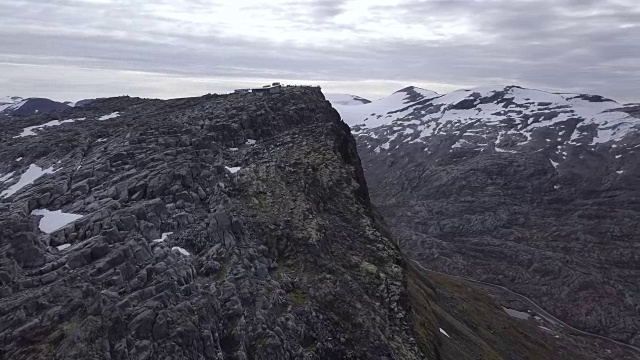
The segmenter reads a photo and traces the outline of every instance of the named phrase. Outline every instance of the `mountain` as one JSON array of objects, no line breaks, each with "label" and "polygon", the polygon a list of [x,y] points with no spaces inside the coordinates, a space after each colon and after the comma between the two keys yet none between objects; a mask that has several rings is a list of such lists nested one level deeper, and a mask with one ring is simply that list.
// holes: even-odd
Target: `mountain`
[{"label": "mountain", "polygon": [[373,203],[377,206],[406,254],[429,269],[466,278],[504,286],[530,298],[552,314],[579,329],[640,346],[640,319],[636,304],[640,303],[640,227],[640,188],[637,183],[640,173],[640,122],[637,105],[624,105],[600,96],[580,94],[558,94],[512,86],[499,86],[456,91],[448,94],[419,93],[412,88],[404,89],[385,98],[365,105],[336,107],[355,135]]},{"label": "mountain", "polygon": [[371,101],[361,97],[353,95],[347,94],[325,94],[325,98],[332,103],[333,106],[340,105],[348,106],[351,105],[358,105],[370,103]]},{"label": "mountain", "polygon": [[208,95],[197,98],[158,100],[123,97],[102,99],[55,114],[7,119],[0,134],[0,358],[17,359],[426,359],[456,360],[477,359],[635,359],[634,350],[604,339],[581,335],[556,322],[540,317],[521,320],[512,316],[525,306],[520,302],[497,303],[489,288],[425,270],[403,256],[372,202],[353,136],[318,88],[285,87],[281,93],[262,96],[255,94]]},{"label": "mountain", "polygon": [[98,99],[85,99],[75,102],[73,106],[78,107],[84,106],[88,105]]},{"label": "mountain", "polygon": [[[267,98],[249,95],[227,95],[165,101],[128,98],[104,99],[45,118],[7,120],[0,147],[2,187],[0,210],[1,246],[0,334],[3,358],[209,358],[242,359],[329,358],[342,359],[358,357],[421,359],[422,355],[411,329],[400,252],[380,231],[374,219],[353,137],[317,88],[292,88]],[[33,135],[23,136],[26,124],[40,127]]]},{"label": "mountain", "polygon": [[438,96],[435,92],[415,87],[408,87],[398,91],[387,97],[361,105],[354,106],[353,103],[347,105],[339,103],[333,105],[339,112],[345,122],[351,126],[360,125],[366,127],[375,127],[389,123],[403,115],[403,110],[413,104],[417,104],[424,100]]},{"label": "mountain", "polygon": [[68,104],[54,101],[49,99],[41,98],[29,98],[23,99],[22,97],[0,97],[0,119],[3,118],[17,116],[27,116],[37,114],[48,114],[64,110],[70,107]]},{"label": "mountain", "polygon": [[20,97],[13,96],[11,97],[0,97],[0,115],[7,113],[7,114],[16,110],[26,103],[26,100]]}]

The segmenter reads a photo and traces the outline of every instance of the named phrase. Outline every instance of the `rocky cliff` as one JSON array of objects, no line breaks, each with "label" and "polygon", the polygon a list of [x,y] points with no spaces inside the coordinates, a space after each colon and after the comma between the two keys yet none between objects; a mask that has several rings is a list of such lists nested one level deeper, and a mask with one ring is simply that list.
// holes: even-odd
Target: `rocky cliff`
[{"label": "rocky cliff", "polygon": [[422,358],[409,323],[409,310],[399,250],[377,230],[355,144],[348,128],[315,88],[291,88],[275,96],[228,95],[166,101],[125,98],[104,99],[50,118],[45,116],[4,123],[0,153],[3,194],[0,206],[0,341],[4,358],[217,359],[261,359]]},{"label": "rocky cliff", "polygon": [[640,176],[640,138],[637,106],[619,104],[603,97],[577,94],[556,94],[510,86],[464,90],[442,95],[416,88],[404,89],[384,99],[363,105],[337,107],[356,135],[373,203],[378,206],[405,252],[430,269],[505,286],[529,297],[561,319],[580,329],[638,345],[640,341],[640,318],[637,305],[640,301],[640,190],[637,181]]}]

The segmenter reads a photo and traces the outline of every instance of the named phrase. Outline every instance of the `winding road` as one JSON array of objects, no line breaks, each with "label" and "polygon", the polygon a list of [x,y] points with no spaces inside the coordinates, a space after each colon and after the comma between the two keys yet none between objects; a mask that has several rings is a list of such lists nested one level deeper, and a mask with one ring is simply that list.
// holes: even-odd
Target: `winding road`
[{"label": "winding road", "polygon": [[571,330],[581,335],[589,337],[594,337],[612,342],[618,345],[634,351],[640,355],[640,348],[619,341],[595,334],[584,331],[568,325],[545,310],[529,298],[502,286],[484,282],[463,277],[444,273],[432,270],[426,268],[417,261],[412,259],[412,262],[425,272],[449,276],[464,281],[474,283],[504,291],[515,296],[524,301],[544,319],[554,324]]}]

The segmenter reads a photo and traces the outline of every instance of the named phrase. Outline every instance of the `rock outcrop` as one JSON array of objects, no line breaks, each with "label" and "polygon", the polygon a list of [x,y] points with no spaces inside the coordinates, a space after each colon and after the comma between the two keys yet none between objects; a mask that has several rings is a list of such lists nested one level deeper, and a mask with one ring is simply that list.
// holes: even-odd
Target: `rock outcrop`
[{"label": "rock outcrop", "polygon": [[[5,191],[0,207],[0,339],[2,358],[20,359],[85,358],[126,359],[344,359],[349,358],[422,359],[410,322],[410,308],[404,283],[403,261],[397,247],[381,234],[371,212],[368,193],[353,137],[318,89],[290,87],[281,94],[263,97],[237,94],[165,101],[124,98],[102,99],[51,118],[43,116],[3,123],[0,173]],[[83,217],[47,234],[39,229],[53,220],[30,214],[39,208]],[[15,192],[30,164],[35,169],[52,169]],[[20,136],[25,128],[55,120],[60,124],[34,129],[35,135]]]}]

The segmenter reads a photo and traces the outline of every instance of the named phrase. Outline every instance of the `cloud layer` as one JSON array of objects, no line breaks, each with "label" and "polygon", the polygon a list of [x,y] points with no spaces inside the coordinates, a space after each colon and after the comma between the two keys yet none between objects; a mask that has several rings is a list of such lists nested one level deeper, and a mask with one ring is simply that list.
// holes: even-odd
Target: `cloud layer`
[{"label": "cloud layer", "polygon": [[0,84],[7,95],[40,96],[72,100],[87,97],[123,94],[154,97],[190,96],[206,92],[221,92],[270,80],[320,84],[329,91],[349,92],[376,97],[410,83],[443,92],[462,87],[492,84],[514,84],[550,90],[596,93],[624,101],[640,102],[640,3],[635,0],[425,0],[244,0],[240,2],[196,0],[6,0],[0,7],[0,71]]}]

